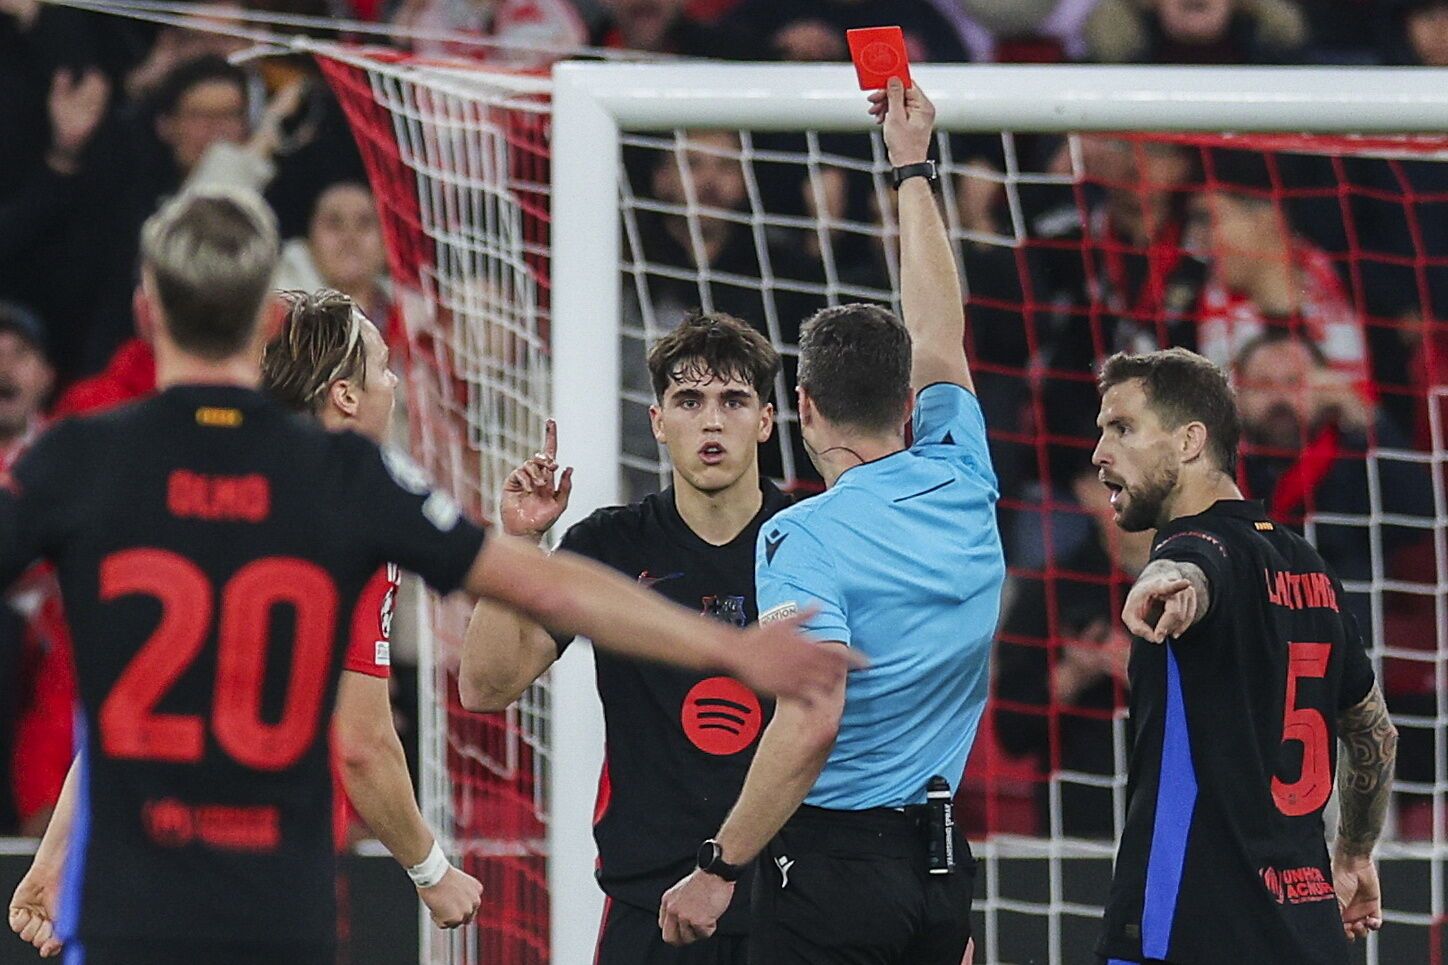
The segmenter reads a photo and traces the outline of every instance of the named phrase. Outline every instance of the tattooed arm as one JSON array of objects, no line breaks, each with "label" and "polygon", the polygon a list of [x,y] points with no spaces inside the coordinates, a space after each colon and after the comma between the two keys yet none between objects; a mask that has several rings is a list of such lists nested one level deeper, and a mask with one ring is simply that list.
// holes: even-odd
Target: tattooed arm
[{"label": "tattooed arm", "polygon": [[1345,749],[1338,765],[1339,823],[1332,861],[1334,882],[1340,905],[1345,932],[1350,941],[1382,926],[1381,893],[1372,853],[1385,822],[1396,756],[1397,732],[1388,715],[1382,692],[1376,682],[1365,698],[1338,718],[1339,737]]},{"label": "tattooed arm", "polygon": [[1205,616],[1210,606],[1210,583],[1203,569],[1194,563],[1157,558],[1143,569],[1129,593],[1123,608],[1122,619],[1129,631],[1153,643],[1161,643],[1169,637],[1180,635]]}]

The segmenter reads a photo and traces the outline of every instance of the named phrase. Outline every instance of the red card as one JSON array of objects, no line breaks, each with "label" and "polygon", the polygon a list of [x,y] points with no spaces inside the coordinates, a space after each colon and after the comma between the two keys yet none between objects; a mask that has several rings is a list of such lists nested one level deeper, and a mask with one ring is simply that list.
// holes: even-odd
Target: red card
[{"label": "red card", "polygon": [[890,77],[899,77],[907,89],[912,86],[909,71],[908,57],[902,30],[898,25],[847,30],[847,40],[862,91],[884,89]]}]

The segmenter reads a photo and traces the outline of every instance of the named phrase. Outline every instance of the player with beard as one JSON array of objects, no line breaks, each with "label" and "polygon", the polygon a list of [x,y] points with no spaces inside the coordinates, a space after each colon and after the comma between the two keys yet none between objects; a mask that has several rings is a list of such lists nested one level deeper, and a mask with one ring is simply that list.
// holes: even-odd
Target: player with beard
[{"label": "player with beard", "polygon": [[[669,450],[674,485],[633,505],[600,509],[568,530],[559,546],[603,562],[678,603],[742,626],[755,620],[754,549],[760,526],[790,501],[759,474],[758,449],[773,431],[772,389],[781,361],[767,338],[736,318],[717,312],[692,314],[653,347],[647,360],[657,401],[649,410],[655,438]],[[747,885],[724,917],[716,937],[690,949],[672,949],[661,940],[656,912],[662,891],[694,865],[698,844],[718,826],[743,781],[771,707],[730,677],[684,671],[600,653],[595,655],[606,733],[606,770],[601,780],[595,833],[600,859],[597,876],[607,898],[598,947],[598,965],[742,965],[746,961]],[[563,653],[573,636],[554,636],[489,604],[481,604],[469,627],[460,680],[464,707],[498,711],[509,705]],[[500,522],[508,533],[539,540],[567,508],[572,469],[557,477],[556,430],[550,421],[544,449],[508,477],[502,500]]]},{"label": "player with beard", "polygon": [[[1180,348],[1138,356],[1112,355],[1101,371],[1100,439],[1093,456],[1119,526],[1128,531],[1156,530],[1151,558],[1126,598],[1122,619],[1135,637],[1129,672],[1134,738],[1129,772],[1127,813],[1098,952],[1110,965],[1144,962],[1203,965],[1225,961],[1344,965],[1348,942],[1382,926],[1381,896],[1372,852],[1385,820],[1397,738],[1339,581],[1306,540],[1268,519],[1259,503],[1244,501],[1233,479],[1240,431],[1237,410],[1224,374],[1206,359]],[[1331,795],[1338,739],[1348,747],[1338,782],[1340,819],[1331,859],[1325,846],[1323,812]]]},{"label": "player with beard", "polygon": [[[82,714],[75,814],[59,907],[67,956],[90,965],[314,965],[335,953],[335,906],[327,738],[352,617],[367,581],[389,560],[416,572],[440,593],[460,589],[518,608],[546,624],[636,656],[737,673],[759,688],[808,698],[837,688],[849,662],[804,643],[792,626],[735,631],[659,600],[598,564],[564,553],[549,558],[524,542],[478,528],[407,459],[350,432],[330,433],[260,393],[262,351],[280,320],[268,300],[278,247],[274,217],[254,193],[212,190],[183,193],[147,220],[142,239],[143,308],[155,316],[159,395],[93,419],[66,420],[49,431],[0,480],[0,588],[41,558],[55,563],[70,622]],[[11,907],[10,925],[33,943],[52,923],[29,909]]]}]

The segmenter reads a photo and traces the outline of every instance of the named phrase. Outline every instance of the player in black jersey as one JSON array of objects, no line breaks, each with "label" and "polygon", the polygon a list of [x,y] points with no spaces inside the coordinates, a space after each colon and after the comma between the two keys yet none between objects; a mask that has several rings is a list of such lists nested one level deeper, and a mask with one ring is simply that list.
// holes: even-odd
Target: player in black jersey
[{"label": "player in black jersey", "polygon": [[70,623],[83,713],[76,813],[59,907],[67,960],[94,965],[208,963],[314,963],[328,960],[335,933],[327,730],[356,601],[380,565],[395,560],[445,592],[459,587],[513,605],[561,631],[579,632],[629,653],[741,673],[757,687],[815,694],[837,686],[844,665],[775,625],[741,633],[667,604],[596,564],[564,554],[549,558],[520,540],[485,537],[406,460],[352,433],[332,433],[259,394],[261,348],[271,333],[268,291],[278,252],[274,220],[255,194],[216,191],[183,194],[147,222],[142,241],[143,306],[153,315],[160,394],[107,415],[56,425],[0,482],[0,587],[42,557],[56,565]]},{"label": "player in black jersey", "polygon": [[[715,937],[684,950],[669,947],[661,939],[657,913],[662,892],[695,866],[699,843],[712,834],[737,796],[771,707],[744,685],[726,675],[684,671],[598,653],[597,679],[606,728],[606,765],[600,788],[595,833],[600,859],[597,876],[608,899],[600,932],[597,965],[744,965],[746,948],[749,885],[741,886]],[[605,563],[675,602],[741,627],[755,621],[754,549],[759,527],[790,501],[759,474],[757,451],[772,431],[771,390],[781,362],[770,342],[748,325],[723,313],[693,314],[651,349],[649,364],[657,400],[651,411],[655,436],[668,448],[673,468],[673,486],[632,505],[600,509],[567,530],[559,546]],[[479,710],[504,709],[563,653],[573,636],[556,636],[481,603],[470,625],[460,681],[464,706]],[[557,474],[555,429],[550,422],[545,449],[508,478],[500,516],[506,531],[538,540],[559,517],[568,503],[571,469]]]},{"label": "player in black jersey", "polygon": [[[449,864],[418,809],[403,748],[394,725],[388,687],[390,631],[399,571],[390,563],[377,572],[361,595],[350,621],[351,633],[332,721],[338,772],[347,793],[334,800],[334,831],[343,833],[350,805],[413,878],[434,922],[447,929],[471,923],[481,903],[482,886],[476,879]],[[309,414],[332,431],[355,431],[381,444],[390,432],[398,380],[389,367],[389,349],[379,332],[347,295],[322,289],[314,294],[288,293],[289,312],[282,333],[267,346],[262,361],[263,389],[289,409]],[[43,921],[55,918],[55,904],[74,816],[78,781],[74,763],[29,870],[17,888],[11,904],[20,909],[35,907],[38,913],[19,923],[22,934],[32,919],[40,957],[50,957],[61,949],[61,941],[40,928]]]},{"label": "player in black jersey", "polygon": [[[1130,532],[1156,528],[1152,557],[1125,600],[1123,619],[1135,638],[1129,674],[1135,735],[1128,780],[1128,808],[1098,952],[1106,961],[1214,965],[1223,962],[1346,965],[1347,942],[1381,926],[1381,898],[1372,851],[1384,823],[1397,738],[1340,584],[1306,540],[1268,520],[1259,503],[1244,501],[1233,480],[1238,438],[1237,412],[1223,373],[1205,359],[1179,348],[1140,356],[1113,355],[1102,370],[1101,437],[1093,457],[1120,526]],[[1339,738],[1349,748],[1338,776],[1340,821],[1330,861],[1324,839],[1323,812],[1332,791]]]}]

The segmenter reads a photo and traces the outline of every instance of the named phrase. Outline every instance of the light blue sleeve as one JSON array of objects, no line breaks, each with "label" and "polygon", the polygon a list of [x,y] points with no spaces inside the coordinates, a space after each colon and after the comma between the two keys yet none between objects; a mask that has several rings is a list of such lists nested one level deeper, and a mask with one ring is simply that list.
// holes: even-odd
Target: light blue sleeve
[{"label": "light blue sleeve", "polygon": [[803,629],[819,641],[837,641],[848,645],[851,641],[843,590],[830,555],[819,540],[802,524],[792,519],[777,517],[763,526],[756,543],[756,600],[761,623],[784,618],[812,607],[819,611],[803,624]]},{"label": "light blue sleeve", "polygon": [[939,381],[928,386],[918,392],[912,424],[914,441],[912,448],[929,457],[954,459],[966,464],[994,486],[996,479],[988,447],[983,413],[975,395],[958,384]]}]

